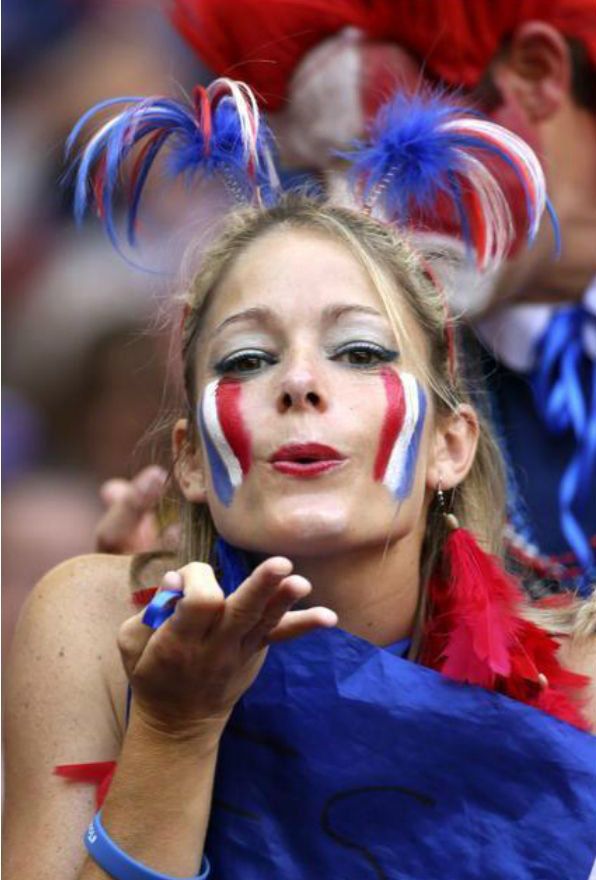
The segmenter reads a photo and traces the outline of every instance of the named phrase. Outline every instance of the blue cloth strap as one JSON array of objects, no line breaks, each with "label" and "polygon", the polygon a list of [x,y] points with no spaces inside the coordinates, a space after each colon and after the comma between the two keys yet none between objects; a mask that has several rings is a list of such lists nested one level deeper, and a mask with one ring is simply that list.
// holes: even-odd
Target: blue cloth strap
[{"label": "blue cloth strap", "polygon": [[[101,814],[97,813],[90,824],[84,838],[84,842],[89,854],[98,865],[115,880],[174,880],[171,876],[157,872],[133,859],[117,846],[107,834],[101,822]],[[206,880],[210,873],[210,866],[208,860],[204,855],[200,873],[187,880]]]}]

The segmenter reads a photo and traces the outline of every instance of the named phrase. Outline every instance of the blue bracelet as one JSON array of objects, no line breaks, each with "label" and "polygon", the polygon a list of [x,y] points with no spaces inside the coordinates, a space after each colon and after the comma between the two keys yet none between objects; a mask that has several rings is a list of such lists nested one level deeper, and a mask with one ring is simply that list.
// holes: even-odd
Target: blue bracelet
[{"label": "blue bracelet", "polygon": [[[84,842],[89,854],[99,866],[115,880],[175,880],[172,877],[152,870],[129,856],[118,847],[107,834],[101,822],[100,813],[97,813],[90,824],[84,838]],[[210,867],[208,859],[204,855],[200,874],[194,876],[188,880],[206,880],[210,873]]]}]

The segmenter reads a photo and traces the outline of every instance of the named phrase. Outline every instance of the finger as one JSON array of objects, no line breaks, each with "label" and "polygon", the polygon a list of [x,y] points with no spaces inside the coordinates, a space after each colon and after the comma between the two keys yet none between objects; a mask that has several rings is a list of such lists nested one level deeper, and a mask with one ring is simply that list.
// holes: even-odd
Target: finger
[{"label": "finger", "polygon": [[163,574],[159,589],[172,590],[184,589],[184,580],[181,571],[171,570]]},{"label": "finger", "polygon": [[331,628],[337,626],[338,622],[337,614],[329,608],[316,606],[312,608],[287,612],[276,627],[268,633],[265,639],[266,643],[274,643],[298,637],[319,628]]},{"label": "finger", "polygon": [[182,582],[183,596],[177,603],[174,614],[170,617],[167,623],[179,636],[198,638],[206,635],[223,614],[225,603],[225,596],[216,579],[212,568],[208,564],[195,562],[181,568],[177,572]]},{"label": "finger", "polygon": [[260,564],[227,600],[226,615],[224,627],[229,634],[244,636],[259,623],[268,603],[276,591],[280,583],[292,573],[292,563],[284,557],[271,557]]},{"label": "finger", "polygon": [[134,671],[137,663],[142,655],[149,640],[153,634],[153,629],[143,624],[143,618],[146,608],[142,611],[125,621],[120,628],[117,639],[118,646],[126,673],[130,677]]},{"label": "finger", "polygon": [[260,619],[254,628],[243,638],[243,646],[253,650],[264,645],[268,634],[277,627],[284,615],[292,608],[294,604],[307,596],[312,590],[310,582],[300,575],[290,575],[279,583],[275,592],[265,606]]},{"label": "finger", "polygon": [[128,497],[132,493],[140,501],[143,496],[158,496],[163,491],[168,475],[162,467],[152,465],[143,469],[131,480],[116,478],[110,479],[103,483],[99,490],[100,498],[107,506],[119,502]]},{"label": "finger", "polygon": [[149,604],[145,607],[141,623],[154,630],[162,626],[175,611],[176,605],[183,595],[183,583],[181,575],[175,571],[170,571],[163,576],[160,587],[155,592]]},{"label": "finger", "polygon": [[[147,622],[147,613],[153,604],[153,600],[146,607],[125,622],[120,629],[118,637],[118,645],[123,657],[140,657],[155,627]],[[183,589],[183,579],[181,573],[173,570],[165,573],[155,595],[167,591],[176,591]]]},{"label": "finger", "polygon": [[166,476],[161,468],[151,467],[141,471],[132,481],[112,480],[102,486],[101,494],[104,499],[113,499],[97,527],[95,541],[98,550],[106,552],[122,552],[130,548],[134,540],[135,533],[145,516],[151,513],[158,501],[164,487]]},{"label": "finger", "polygon": [[114,478],[103,483],[99,490],[100,499],[107,508],[120,501],[126,494],[129,490],[130,482],[124,479]]}]

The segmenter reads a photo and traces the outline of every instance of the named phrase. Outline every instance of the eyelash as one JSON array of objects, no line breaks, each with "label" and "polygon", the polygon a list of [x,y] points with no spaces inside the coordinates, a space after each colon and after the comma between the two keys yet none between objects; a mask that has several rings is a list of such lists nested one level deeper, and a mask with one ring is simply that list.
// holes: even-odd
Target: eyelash
[{"label": "eyelash", "polygon": [[374,367],[381,363],[388,363],[396,360],[398,356],[398,352],[370,342],[362,341],[354,341],[343,346],[333,355],[331,359],[336,361],[345,355],[349,355],[358,352],[365,352],[370,355],[374,355],[378,360],[374,363],[360,363],[348,362],[350,366],[360,369],[369,369]]},{"label": "eyelash", "polygon": [[275,365],[279,360],[273,355],[260,349],[246,349],[231,354],[223,358],[214,365],[214,371],[220,375],[224,375],[236,371],[247,374],[257,372],[259,368],[246,370],[239,368],[243,361],[251,358],[266,362],[269,365]]},{"label": "eyelash", "polygon": [[[377,358],[375,362],[347,362],[350,367],[364,370],[374,368],[380,363],[387,363],[397,360],[398,352],[373,343],[362,341],[354,341],[342,346],[331,355],[330,359],[335,362],[339,362],[342,357],[364,352]],[[248,369],[242,369],[242,364],[251,359],[264,362],[268,365],[276,365],[279,359],[274,355],[263,350],[257,349],[247,349],[230,354],[213,365],[215,372],[221,375],[237,372],[246,375],[254,374],[260,371],[262,364]]]}]

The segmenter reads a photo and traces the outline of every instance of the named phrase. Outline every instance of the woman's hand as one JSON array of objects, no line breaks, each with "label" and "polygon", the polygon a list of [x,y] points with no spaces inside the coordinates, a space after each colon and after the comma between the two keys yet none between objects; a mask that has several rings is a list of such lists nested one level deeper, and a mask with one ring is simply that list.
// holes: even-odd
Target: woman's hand
[{"label": "woman's hand", "polygon": [[138,473],[130,480],[112,479],[103,484],[100,491],[100,497],[106,509],[96,528],[95,535],[95,549],[99,552],[124,554],[160,550],[158,549],[175,550],[179,541],[179,523],[171,524],[164,532],[160,527],[157,514],[158,507],[167,482],[167,473],[159,466],[149,466]]},{"label": "woman's hand", "polygon": [[155,631],[142,623],[142,613],[126,621],[120,630],[119,645],[125,669],[133,690],[135,712],[144,723],[162,732],[185,738],[211,731],[219,736],[235,704],[256,678],[265,658],[267,645],[271,642],[293,638],[318,627],[330,627],[337,624],[337,616],[329,609],[320,607],[291,611],[292,606],[311,592],[311,585],[304,577],[292,574],[292,563],[284,557],[273,557],[260,564],[232,595],[226,598],[215,578],[212,568],[204,563],[192,563],[175,572],[168,572],[162,580],[161,589],[183,589],[184,595],[177,603],[174,613]]}]

